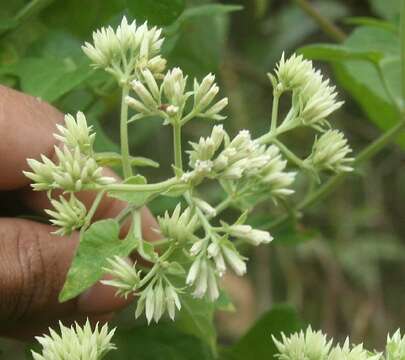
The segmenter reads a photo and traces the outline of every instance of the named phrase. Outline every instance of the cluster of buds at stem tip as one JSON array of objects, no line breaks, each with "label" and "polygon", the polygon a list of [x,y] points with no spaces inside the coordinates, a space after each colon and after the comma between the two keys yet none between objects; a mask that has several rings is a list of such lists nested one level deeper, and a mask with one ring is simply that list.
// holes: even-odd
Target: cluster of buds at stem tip
[{"label": "cluster of buds at stem tip", "polygon": [[198,218],[196,214],[194,214],[190,208],[186,208],[182,213],[180,204],[178,204],[171,215],[166,211],[163,217],[158,217],[158,221],[161,234],[166,237],[181,242],[189,239],[196,229],[198,225]]},{"label": "cluster of buds at stem tip", "polygon": [[163,40],[161,37],[162,30],[155,27],[149,29],[146,22],[138,27],[135,21],[129,24],[125,16],[123,18],[120,25],[114,30],[111,26],[107,27],[103,27],[93,33],[93,44],[86,42],[82,49],[96,67],[105,69],[110,72],[117,74],[117,69],[123,73],[129,70],[140,70],[148,68],[154,73],[159,73],[163,71],[167,62],[158,54],[160,50]]},{"label": "cluster of buds at stem tip", "polygon": [[117,290],[116,294],[124,297],[126,299],[129,294],[134,294],[138,287],[140,282],[140,271],[137,271],[135,264],[131,266],[130,262],[123,258],[118,256],[114,256],[116,257],[107,259],[108,265],[103,268],[104,271],[114,277],[110,280],[102,280],[101,283],[108,286],[112,286],[118,289]]},{"label": "cluster of buds at stem tip", "polygon": [[69,196],[69,200],[62,196],[59,197],[59,200],[51,199],[51,203],[54,209],[55,210],[47,209],[45,211],[51,218],[50,222],[56,226],[60,228],[54,232],[54,234],[62,236],[71,234],[74,230],[79,228],[83,226],[86,220],[86,216],[87,212],[85,205],[77,199],[72,192]]},{"label": "cluster of buds at stem tip", "polygon": [[195,78],[193,91],[187,91],[187,76],[185,76],[180,68],[173,68],[166,73],[160,85],[158,83],[153,73],[148,69],[142,71],[139,79],[133,81],[131,84],[136,97],[128,96],[125,100],[128,105],[139,113],[136,117],[142,117],[154,115],[162,115],[165,119],[165,123],[172,123],[174,118],[177,121],[182,118],[183,112],[187,101],[190,96],[194,96],[194,102],[191,112],[194,117],[201,117],[216,120],[223,120],[225,117],[218,114],[224,109],[228,102],[227,98],[222,99],[211,105],[219,91],[219,87],[214,82],[215,76],[211,74],[207,75],[202,81],[200,85]]},{"label": "cluster of buds at stem tip", "polygon": [[348,144],[348,142],[343,133],[337,130],[328,130],[315,140],[311,155],[304,161],[317,170],[328,170],[336,173],[353,171],[353,169],[350,165],[354,162],[354,158],[348,156],[352,151]]},{"label": "cluster of buds at stem tip", "polygon": [[[231,142],[229,138],[221,124],[214,127],[210,136],[206,138],[200,138],[199,143],[190,143],[193,149],[188,151],[189,157],[189,165],[193,170],[183,174],[182,181],[198,184],[206,177],[211,178],[217,178],[236,181],[241,180],[250,180],[257,185],[250,187],[251,190],[257,187],[258,182],[261,184],[260,191],[264,190],[271,193],[274,197],[282,197],[292,194],[294,191],[288,188],[295,179],[295,172],[285,172],[287,161],[282,159],[279,149],[274,145],[267,147],[258,143],[252,139],[248,130],[241,130]],[[223,143],[225,143],[222,151],[218,151]]]},{"label": "cluster of buds at stem tip", "polygon": [[69,328],[60,323],[60,334],[51,329],[49,335],[36,338],[42,347],[41,353],[32,352],[34,360],[66,360],[77,359],[100,360],[111,350],[115,350],[115,346],[110,342],[116,329],[109,331],[107,325],[100,328],[98,324],[92,329],[88,320],[82,328],[77,324]]},{"label": "cluster of buds at stem tip", "polygon": [[170,318],[174,321],[176,309],[181,310],[181,304],[177,289],[169,282],[157,275],[156,281],[150,283],[142,292],[138,300],[135,316],[137,319],[144,311],[149,324],[153,320],[157,323],[166,311],[168,312]]},{"label": "cluster of buds at stem tip", "polygon": [[[384,358],[382,353],[371,352],[364,349],[362,344],[356,345],[352,345],[347,337],[342,347],[340,344],[333,346],[333,339],[328,340],[327,336],[320,331],[315,332],[309,326],[305,331],[301,330],[299,333],[295,333],[287,336],[282,332],[280,341],[274,336],[272,336],[273,341],[276,346],[279,353],[275,355],[278,359],[285,360],[299,360],[303,359],[312,360],[341,360],[345,359],[354,360],[378,360]],[[389,347],[389,340],[387,340],[386,356],[386,360],[401,359],[401,356],[394,356],[404,353],[390,353],[388,349]]]},{"label": "cluster of buds at stem tip", "polygon": [[194,286],[193,296],[197,298],[201,298],[207,294],[209,299],[212,301],[216,300],[219,296],[219,292],[218,283],[216,272],[211,263],[206,257],[200,256],[195,259],[190,268],[186,280],[186,284],[190,286]]},{"label": "cluster of buds at stem tip", "polygon": [[[275,75],[268,74],[273,86],[275,92],[281,93],[286,90],[291,90],[293,93],[293,111],[294,115],[293,120],[298,121],[298,124],[309,126],[321,131],[328,125],[327,117],[342,106],[344,102],[336,100],[337,96],[334,86],[330,86],[329,80],[324,80],[320,72],[314,69],[311,61],[305,60],[302,56],[293,55],[286,60],[283,53],[281,60],[276,66]],[[284,123],[280,126],[290,126],[291,124]]]}]

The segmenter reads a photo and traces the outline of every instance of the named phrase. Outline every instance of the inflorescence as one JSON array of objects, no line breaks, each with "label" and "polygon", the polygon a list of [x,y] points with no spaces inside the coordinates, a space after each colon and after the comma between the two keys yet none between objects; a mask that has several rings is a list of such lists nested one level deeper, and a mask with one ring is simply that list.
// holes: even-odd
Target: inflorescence
[{"label": "inflorescence", "polygon": [[[299,171],[318,178],[323,171],[336,173],[352,171],[351,150],[342,132],[332,129],[328,117],[341,106],[334,88],[308,60],[296,55],[286,59],[283,55],[273,74],[268,74],[274,87],[274,100],[270,130],[258,138],[253,138],[249,130],[241,130],[232,138],[222,125],[214,125],[210,135],[191,143],[186,153],[189,168],[183,169],[181,142],[181,128],[193,119],[225,120],[222,113],[228,102],[227,98],[216,99],[220,91],[213,74],[209,74],[200,81],[196,79],[191,83],[180,68],[166,69],[166,60],[159,54],[162,43],[161,29],[129,23],[125,17],[117,28],[103,28],[93,33],[93,42],[84,44],[83,50],[95,67],[106,71],[112,75],[123,90],[121,121],[121,131],[130,124],[152,116],[162,118],[163,124],[173,127],[174,147],[174,175],[167,180],[156,184],[118,183],[113,179],[104,175],[100,160],[94,149],[95,134],[83,113],[65,116],[65,124],[57,126],[55,153],[55,162],[42,155],[40,160],[28,159],[32,171],[24,173],[33,181],[32,188],[37,191],[47,191],[53,208],[47,211],[58,235],[67,235],[78,229],[86,230],[92,215],[80,201],[77,192],[84,190],[113,195],[130,192],[150,194],[142,204],[128,203],[128,213],[134,221],[129,234],[139,240],[137,248],[141,257],[151,263],[150,269],[134,265],[119,257],[106,259],[104,271],[113,275],[113,280],[105,280],[104,284],[116,287],[118,296],[139,295],[136,316],[145,313],[148,321],[158,321],[166,311],[172,320],[181,307],[183,295],[189,293],[198,298],[205,297],[212,301],[220,297],[219,280],[229,268],[241,277],[247,270],[246,259],[235,246],[241,242],[256,246],[270,243],[273,238],[267,231],[252,228],[246,221],[256,203],[271,200],[276,204],[286,201],[294,192],[294,182]],[[172,211],[158,217],[162,240],[150,245],[144,244],[139,227],[139,209],[152,198],[170,192],[186,200]],[[279,141],[278,136],[301,127],[310,127],[316,132],[312,152],[302,160]],[[198,186],[207,181],[216,182],[223,191],[224,199],[220,204],[210,204],[197,193]],[[291,107],[282,122],[278,120],[278,99],[283,95],[291,95]],[[241,211],[241,216],[230,224],[218,219],[221,212],[230,206]],[[120,156],[124,169],[129,157],[124,152]],[[62,194],[55,198],[54,190],[61,190]],[[135,113],[127,118],[128,108]],[[122,144],[125,150],[125,140],[122,136]]]}]

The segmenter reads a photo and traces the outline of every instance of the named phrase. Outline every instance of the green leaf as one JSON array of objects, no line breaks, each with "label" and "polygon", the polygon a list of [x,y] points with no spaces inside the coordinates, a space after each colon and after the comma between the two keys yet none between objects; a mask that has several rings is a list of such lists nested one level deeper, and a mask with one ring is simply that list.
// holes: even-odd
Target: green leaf
[{"label": "green leaf", "polygon": [[278,305],[273,307],[273,309],[263,315],[253,326],[232,348],[229,354],[229,359],[235,360],[258,359],[272,359],[277,352],[276,347],[272,340],[271,336],[273,335],[279,339],[281,332],[287,335],[300,330],[302,326],[302,324],[295,310],[291,307],[287,305]]},{"label": "green leaf", "polygon": [[369,0],[369,1],[374,12],[381,16],[382,17],[389,19],[394,19],[398,17],[399,17],[400,5],[400,0]]},{"label": "green leaf", "polygon": [[49,58],[25,58],[12,65],[0,69],[1,73],[17,76],[20,80],[21,86],[21,90],[25,92],[49,102],[53,102],[86,80],[90,75],[92,70],[87,63],[79,66],[71,59],[67,58],[63,59]]},{"label": "green leaf", "polygon": [[188,295],[183,295],[181,299],[182,307],[175,324],[177,328],[186,333],[191,334],[201,339],[208,344],[214,354],[216,353],[216,330],[214,324],[214,311],[215,307],[214,304],[201,299],[196,299]]},{"label": "green leaf", "polygon": [[154,1],[146,0],[127,0],[127,6],[131,14],[138,20],[146,20],[151,23],[155,25],[168,25],[172,23],[180,16],[183,11],[185,7],[185,0],[152,0]]},{"label": "green leaf", "polygon": [[107,264],[106,259],[115,256],[128,256],[137,244],[136,239],[129,237],[123,241],[119,237],[119,225],[117,221],[111,219],[107,220],[103,220],[93,223],[84,234],[81,240],[63,288],[59,296],[59,301],[63,302],[74,298],[99,280],[103,274],[102,268]]},{"label": "green leaf", "polygon": [[160,323],[157,325],[141,326],[125,330],[118,330],[113,340],[119,350],[110,353],[108,358],[112,360],[125,360],[129,359],[144,360],[213,360],[210,350],[203,342],[194,336],[182,332],[177,329],[175,323]]},{"label": "green leaf", "polygon": [[302,54],[305,57],[314,60],[335,61],[356,60],[360,60],[369,61],[376,64],[385,56],[382,52],[374,51],[362,51],[340,45],[326,44],[316,44],[312,45],[301,47],[298,52]]},{"label": "green leaf", "polygon": [[[120,166],[122,162],[121,159],[121,154],[114,152],[100,152],[95,154],[95,158],[98,164],[102,166]],[[136,157],[130,156],[130,163],[132,166],[147,167],[155,167],[155,168],[159,167],[159,163],[147,158],[143,157]]]},{"label": "green leaf", "polygon": [[368,17],[351,17],[344,19],[344,22],[351,25],[366,26],[379,28],[388,31],[395,33],[398,33],[398,27],[393,24],[393,23],[376,18]]}]

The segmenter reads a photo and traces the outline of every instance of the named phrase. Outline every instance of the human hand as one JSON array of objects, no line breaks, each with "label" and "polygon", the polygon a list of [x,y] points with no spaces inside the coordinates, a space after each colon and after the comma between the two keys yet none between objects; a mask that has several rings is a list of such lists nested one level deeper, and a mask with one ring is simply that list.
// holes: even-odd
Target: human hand
[{"label": "human hand", "polygon": [[[89,317],[96,322],[110,318],[113,312],[126,306],[129,300],[114,296],[116,289],[98,283],[77,298],[65,303],[59,303],[57,299],[73,257],[78,241],[78,234],[62,237],[52,235],[53,226],[20,218],[0,217],[0,336],[24,338],[41,333],[49,326],[60,320],[67,323]],[[26,158],[39,158],[41,153],[52,159],[56,139],[52,136],[56,129],[56,123],[63,123],[63,114],[48,104],[28,95],[0,86],[0,204],[0,208],[9,209],[16,203],[20,203],[39,214],[44,214],[44,209],[52,207],[44,192],[33,192],[29,185],[29,179],[23,175],[22,170],[29,170]],[[118,200],[106,197],[102,202],[93,220],[115,217],[126,205]],[[145,207],[142,213],[142,228],[145,239],[152,240],[158,236],[151,228],[157,226],[154,218]],[[82,192],[78,198],[87,206],[91,205],[94,195],[90,192]],[[116,176],[110,169],[104,169],[109,176]]]}]

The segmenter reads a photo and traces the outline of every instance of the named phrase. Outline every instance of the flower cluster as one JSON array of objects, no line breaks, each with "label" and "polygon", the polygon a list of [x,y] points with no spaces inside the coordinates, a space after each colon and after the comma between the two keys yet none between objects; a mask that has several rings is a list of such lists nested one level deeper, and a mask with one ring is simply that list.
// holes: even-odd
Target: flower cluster
[{"label": "flower cluster", "polygon": [[313,68],[312,62],[303,59],[302,54],[298,56],[294,54],[286,60],[283,54],[281,59],[276,68],[275,75],[269,74],[270,79],[273,85],[275,92],[279,94],[290,89],[293,93],[292,115],[282,126],[287,128],[300,124],[313,127],[320,131],[328,125],[327,117],[343,105],[343,101],[336,101],[337,94],[335,91],[335,87],[330,85],[329,80],[325,80],[319,70],[318,71]]},{"label": "flower cluster", "polygon": [[62,197],[57,200],[51,199],[51,192],[47,193],[55,210],[47,210],[48,214],[53,217],[52,223],[62,228],[54,233],[59,235],[70,234],[73,230],[82,226],[86,213],[86,209],[82,203],[75,197],[73,193],[83,190],[90,189],[112,183],[114,179],[103,175],[102,169],[97,163],[94,157],[93,146],[95,135],[87,124],[86,119],[83,113],[78,112],[75,118],[69,114],[65,116],[65,126],[61,125],[57,125],[58,133],[55,134],[55,138],[62,144],[54,147],[57,162],[55,163],[44,155],[41,155],[41,161],[33,159],[28,159],[27,161],[33,172],[24,171],[24,174],[33,181],[32,188],[37,191],[60,189],[70,193],[68,201]]},{"label": "flower cluster", "polygon": [[162,30],[155,27],[149,29],[146,22],[140,26],[137,26],[136,22],[129,23],[124,16],[121,23],[115,31],[111,26],[93,32],[93,44],[86,42],[82,48],[84,52],[90,59],[96,67],[105,69],[118,77],[124,73],[131,73],[138,70],[148,69],[153,73],[158,74],[162,72],[166,65],[166,61],[158,54],[163,42],[161,35]]},{"label": "flower cluster", "polygon": [[306,330],[287,336],[282,333],[280,340],[273,336],[273,340],[279,353],[275,356],[282,360],[344,360],[385,360],[403,359],[405,352],[405,337],[402,337],[399,329],[391,338],[388,334],[385,350],[382,354],[366,350],[362,344],[356,345],[352,345],[347,337],[342,346],[339,344],[332,346],[334,340],[328,340],[325,334],[320,331],[314,332],[309,326]]},{"label": "flower cluster", "polygon": [[[200,117],[215,120],[223,120],[225,117],[219,114],[225,107],[228,103],[227,97],[222,99],[213,104],[214,99],[219,91],[219,87],[214,83],[215,79],[214,75],[210,74],[205,77],[200,84],[194,78],[194,87],[192,91],[187,91],[187,76],[185,76],[180,68],[173,68],[166,73],[160,84],[151,71],[147,69],[141,72],[140,78],[132,81],[131,85],[136,97],[130,96],[126,96],[126,101],[129,106],[138,112],[134,119],[155,115],[160,116],[165,120],[165,124],[179,122],[179,118],[184,123],[193,117]],[[183,117],[187,101],[191,96],[193,99],[193,106],[189,113]]]},{"label": "flower cluster", "polygon": [[[289,188],[295,178],[295,172],[286,172],[287,161],[283,159],[277,146],[271,145],[267,147],[252,139],[249,131],[245,130],[240,131],[232,141],[221,125],[214,126],[210,136],[206,138],[201,137],[198,143],[190,143],[193,149],[189,151],[189,165],[193,170],[184,174],[182,178],[185,182],[197,184],[205,178],[231,180],[236,181],[238,187],[243,187],[251,193],[262,193],[265,191],[275,197],[287,196],[293,193],[293,190]],[[222,151],[218,150],[224,142],[224,147]]]},{"label": "flower cluster", "polygon": [[342,172],[351,172],[353,169],[350,165],[355,159],[348,156],[352,151],[348,144],[347,140],[341,132],[337,130],[329,130],[315,140],[311,154],[305,161],[309,163],[313,168],[320,170],[329,170],[337,173]]},{"label": "flower cluster", "polygon": [[77,324],[69,328],[60,323],[60,335],[50,328],[50,335],[46,335],[36,338],[43,348],[41,353],[32,352],[34,360],[68,360],[77,359],[100,360],[111,350],[116,348],[111,342],[115,329],[108,331],[107,324],[100,328],[98,323],[93,331],[88,320],[82,328]]},{"label": "flower cluster", "polygon": [[[166,62],[159,53],[162,44],[161,29],[129,23],[124,16],[118,28],[106,27],[93,33],[93,43],[85,43],[83,50],[95,66],[113,75],[122,90],[120,125],[121,154],[111,154],[122,163],[125,178],[123,183],[114,183],[113,178],[105,177],[99,164],[103,159],[103,153],[96,154],[93,148],[95,136],[83,113],[65,116],[65,125],[58,125],[55,137],[60,144],[55,149],[56,163],[42,154],[41,160],[27,160],[33,171],[24,173],[33,181],[34,190],[47,191],[54,209],[46,211],[60,236],[80,228],[81,239],[78,252],[87,259],[81,263],[92,263],[92,253],[81,254],[80,249],[86,241],[92,218],[104,194],[127,201],[127,206],[114,220],[119,227],[129,216],[132,220],[126,240],[132,251],[136,249],[140,257],[151,266],[145,267],[118,256],[123,253],[113,248],[103,263],[103,271],[113,277],[101,281],[106,285],[115,287],[118,296],[137,296],[136,318],[144,313],[148,322],[160,320],[166,312],[172,320],[181,306],[183,293],[214,301],[220,295],[219,280],[229,268],[240,277],[247,272],[247,258],[237,249],[240,243],[256,246],[270,243],[273,238],[269,232],[249,226],[248,215],[257,203],[270,200],[277,206],[279,201],[286,205],[290,201],[297,172],[289,169],[302,170],[330,170],[335,172],[350,171],[353,159],[348,156],[351,150],[343,134],[335,130],[325,131],[328,116],[343,104],[336,100],[335,88],[313,67],[312,63],[296,55],[286,59],[283,55],[275,70],[275,75],[269,75],[274,87],[274,99],[270,131],[255,139],[249,130],[241,130],[232,138],[221,125],[214,125],[210,135],[190,144],[187,169],[183,167],[182,127],[197,117],[217,121],[226,119],[222,112],[229,102],[227,98],[217,99],[220,90],[213,73],[191,83],[187,75],[177,67],[165,71]],[[173,130],[174,173],[169,179],[152,184],[139,174],[132,176],[132,158],[129,151],[128,125],[151,116],[159,118]],[[182,198],[172,212],[167,211],[158,217],[159,229],[155,229],[163,238],[150,244],[143,239],[140,208],[160,195]],[[310,126],[323,133],[316,139],[311,154],[302,161],[282,143],[278,136],[303,125]],[[315,333],[310,330],[291,339],[283,338],[284,359],[288,359],[306,344],[304,353],[321,357],[329,351],[328,345]],[[217,183],[223,197],[219,203],[208,202],[201,194],[199,186],[206,180]],[[292,92],[292,106],[283,122],[278,124],[278,98],[285,92]],[[88,212],[75,192],[88,190],[98,193]],[[238,219],[226,223],[219,217],[230,206],[241,213]],[[52,191],[58,189],[64,193],[57,199],[51,198]],[[69,290],[76,286],[82,290],[82,284],[69,283]],[[68,281],[77,281],[68,276]]]}]

